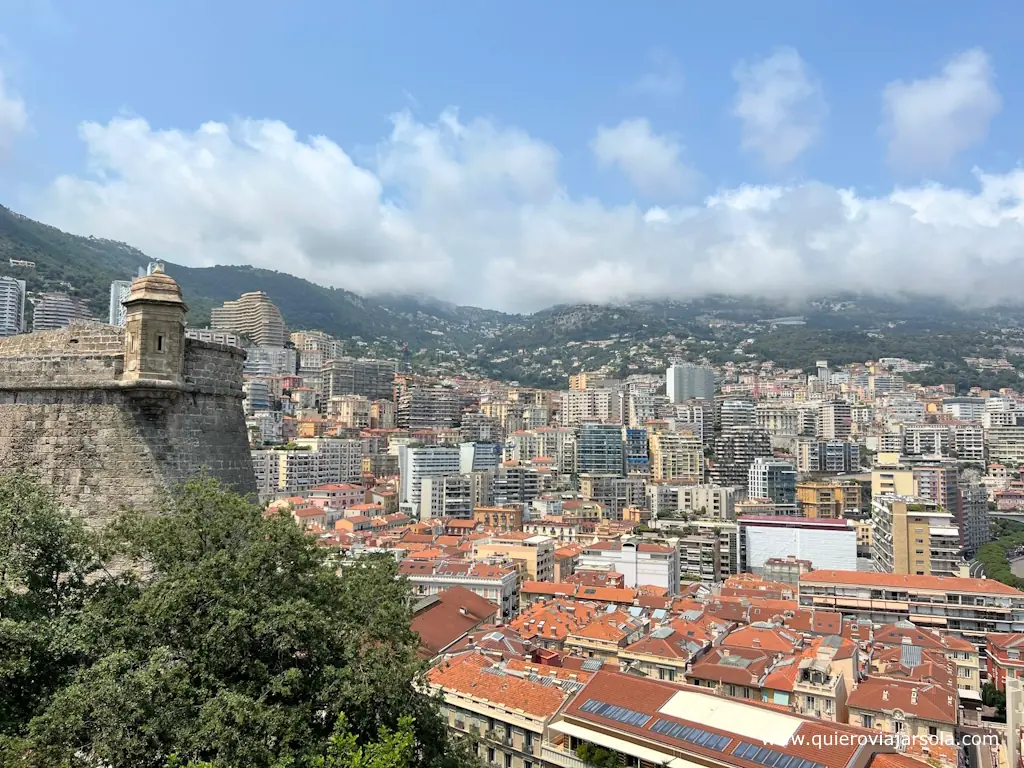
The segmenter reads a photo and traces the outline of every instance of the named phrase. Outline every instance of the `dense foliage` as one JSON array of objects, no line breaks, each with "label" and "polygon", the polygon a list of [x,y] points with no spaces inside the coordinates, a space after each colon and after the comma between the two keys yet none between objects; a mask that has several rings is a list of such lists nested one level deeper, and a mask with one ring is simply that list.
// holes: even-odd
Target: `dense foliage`
[{"label": "dense foliage", "polygon": [[[60,512],[53,500],[26,477],[0,479],[0,764],[6,768],[70,768],[104,766],[148,768],[208,764],[220,768],[387,767],[414,766],[445,768],[466,764],[457,745],[450,743],[435,700],[416,692],[422,669],[410,623],[407,589],[392,558],[369,558],[348,564],[340,578],[324,553],[285,516],[264,517],[260,509],[206,479],[188,483],[165,516],[124,515],[100,537]],[[103,562],[119,562],[117,573],[104,569]]]},{"label": "dense foliage", "polygon": [[1009,562],[1010,557],[1018,557],[1024,548],[1024,524],[1005,520],[996,522],[994,526],[995,540],[982,546],[975,555],[975,559],[983,565],[987,577],[1016,588],[1024,588],[1024,580],[1014,575]]}]

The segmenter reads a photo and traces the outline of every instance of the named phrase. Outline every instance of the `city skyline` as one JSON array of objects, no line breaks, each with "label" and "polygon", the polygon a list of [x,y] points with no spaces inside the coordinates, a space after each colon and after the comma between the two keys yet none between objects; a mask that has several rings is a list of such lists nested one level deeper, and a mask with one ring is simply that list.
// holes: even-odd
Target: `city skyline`
[{"label": "city skyline", "polygon": [[[855,290],[891,294],[907,291],[985,302],[1017,299],[1012,286],[1022,270],[1020,239],[1024,183],[1014,129],[1024,108],[1018,84],[1005,76],[1023,63],[1012,34],[1021,10],[1005,2],[973,10],[934,8],[927,18],[877,5],[805,13],[795,4],[768,12],[750,8],[740,24],[719,10],[669,8],[659,24],[622,15],[580,16],[571,7],[463,11],[456,17],[399,4],[397,27],[382,9],[320,7],[306,18],[268,6],[162,9],[115,3],[102,23],[57,0],[14,3],[0,10],[0,131],[0,196],[15,209],[73,232],[126,240],[154,258],[187,265],[254,264],[361,292],[408,291],[479,306],[521,310],[568,302],[681,297],[710,292],[787,297]],[[143,31],[154,26],[167,30],[167,41],[153,41]],[[532,46],[525,57],[519,41],[529,32]],[[211,36],[231,19],[231,32]]]}]

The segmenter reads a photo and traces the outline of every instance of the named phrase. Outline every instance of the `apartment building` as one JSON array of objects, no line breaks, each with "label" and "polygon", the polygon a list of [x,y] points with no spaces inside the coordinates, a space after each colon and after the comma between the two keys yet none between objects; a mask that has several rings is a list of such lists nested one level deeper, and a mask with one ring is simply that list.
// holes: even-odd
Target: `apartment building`
[{"label": "apartment building", "polygon": [[951,428],[955,455],[958,460],[964,461],[985,462],[985,429],[979,424],[954,424]]},{"label": "apartment building", "polygon": [[[428,673],[427,680],[431,690],[442,695],[441,715],[455,736],[470,739],[475,756],[485,765],[512,768],[541,768],[553,765],[544,759],[544,736],[551,720],[580,688],[589,677],[588,673],[524,664],[518,661],[498,667],[483,654],[477,652],[441,663]],[[502,635],[496,631],[484,636],[484,640]]]},{"label": "apartment building", "polygon": [[957,523],[959,528],[961,543],[967,556],[973,556],[979,548],[990,541],[990,511],[988,507],[988,493],[986,488],[980,484],[968,483],[960,483],[957,513]]},{"label": "apartment building", "polygon": [[211,328],[215,330],[228,331],[247,337],[253,344],[283,348],[287,339],[283,317],[277,307],[263,291],[243,293],[239,299],[225,302],[221,307],[216,307],[211,310]]},{"label": "apartment building", "polygon": [[286,376],[296,374],[298,366],[298,359],[296,350],[284,347],[264,346],[254,346],[247,350],[243,370],[246,375],[267,376]]},{"label": "apartment building", "polygon": [[818,436],[826,441],[845,441],[849,439],[851,433],[852,419],[851,405],[843,401],[830,401],[822,404],[820,410],[820,417],[818,427]]},{"label": "apartment building", "polygon": [[801,430],[801,416],[799,410],[791,406],[782,406],[765,403],[759,403],[756,408],[756,425],[772,435],[799,435]]},{"label": "apartment building", "polygon": [[109,292],[108,323],[111,325],[123,327],[126,321],[126,310],[122,303],[128,298],[132,281],[124,280],[116,280],[111,283]]},{"label": "apartment building", "polygon": [[396,408],[396,417],[398,428],[410,430],[437,430],[457,427],[460,423],[462,407],[462,399],[457,390],[441,386],[415,386],[407,389],[398,396]]},{"label": "apartment building", "polygon": [[625,394],[620,388],[590,388],[583,390],[572,390],[558,392],[558,404],[559,424],[564,427],[577,426],[585,421],[590,420],[612,424],[622,425]]},{"label": "apartment building", "polygon": [[596,746],[609,753],[619,765],[667,766],[714,765],[739,768],[754,765],[771,765],[789,768],[870,768],[874,756],[895,752],[896,747],[869,739],[870,732],[847,725],[802,717],[761,703],[724,698],[709,690],[682,688],[671,682],[603,670],[596,673],[571,702],[548,725],[548,734],[541,750],[547,765],[581,768],[587,764],[578,757]]},{"label": "apartment building", "polygon": [[[320,385],[325,399],[348,395],[355,395],[364,397],[371,401],[394,399],[395,374],[397,369],[397,363],[392,360],[360,359],[348,357],[324,358],[320,366]],[[417,411],[413,420],[417,420],[421,414]],[[452,426],[456,422],[452,421],[443,426]],[[419,426],[410,427],[406,424],[406,428],[424,428]],[[413,402],[418,408],[418,400]]]},{"label": "apartment building", "polygon": [[718,403],[718,420],[720,427],[724,431],[736,428],[744,428],[757,426],[756,404],[750,400],[744,399],[723,398]]},{"label": "apartment building", "polygon": [[800,577],[799,605],[810,608],[818,607],[839,611],[846,618],[884,624],[908,620],[921,627],[949,633],[969,641],[977,648],[984,648],[988,633],[1024,632],[1024,592],[988,579],[977,579],[817,569]]},{"label": "apartment building", "polygon": [[937,745],[951,745],[955,743],[955,734],[958,723],[959,702],[956,692],[934,683],[914,680],[901,680],[871,676],[861,682],[850,695],[848,702],[850,723],[894,736],[897,735],[914,740],[911,750],[930,739]]},{"label": "apartment building", "polygon": [[473,518],[477,523],[485,528],[496,531],[517,531],[523,529],[523,508],[519,505],[506,507],[500,506],[479,506],[473,509]]},{"label": "apartment building", "polygon": [[1000,426],[987,429],[986,434],[988,442],[988,461],[993,462],[1017,465],[1024,464],[1024,426]]},{"label": "apartment building", "polygon": [[[883,654],[877,652],[881,649],[891,651],[894,656],[896,650],[902,650],[908,646],[939,655],[950,672],[950,677],[958,691],[972,691],[979,694],[981,689],[979,649],[966,640],[956,636],[917,626],[909,620],[904,620],[874,628],[871,633],[870,641],[875,650],[875,658],[881,658]],[[906,658],[901,655],[900,664],[907,667]]]},{"label": "apartment building", "polygon": [[655,586],[668,590],[669,594],[678,594],[680,587],[680,562],[679,551],[676,546],[650,543],[629,537],[624,537],[616,541],[602,541],[584,546],[578,561],[578,569],[610,570],[624,575],[624,587]]},{"label": "apartment building", "polygon": [[400,478],[399,493],[399,505],[402,512],[415,516],[420,513],[421,507],[423,480],[427,477],[442,477],[448,475],[458,475],[460,468],[460,450],[454,446],[421,446],[399,445],[397,448]]},{"label": "apartment building", "polygon": [[802,438],[795,442],[794,450],[797,470],[802,473],[819,473],[838,474],[854,472],[860,468],[860,446],[854,442],[838,440],[823,440]]},{"label": "apartment building", "polygon": [[690,434],[682,432],[664,432],[651,435],[649,439],[651,479],[656,482],[672,481],[691,483],[698,483],[703,480],[704,470],[704,457],[703,446],[698,438]]},{"label": "apartment building", "polygon": [[27,330],[25,309],[26,293],[26,281],[5,276],[0,276],[0,336],[8,336],[23,333]]},{"label": "apartment building", "polygon": [[349,483],[361,479],[362,445],[358,439],[332,438],[297,438],[294,442],[295,447],[275,449],[278,459],[277,484],[277,496],[300,495],[317,486],[336,483]]},{"label": "apartment building", "polygon": [[553,582],[555,577],[555,554],[556,540],[550,537],[519,532],[509,532],[473,542],[473,558],[478,560],[487,558],[500,557],[522,563],[529,581]]},{"label": "apartment building", "polygon": [[764,430],[754,427],[731,427],[724,430],[715,440],[715,463],[711,470],[711,477],[714,484],[722,486],[733,486],[746,488],[750,466],[757,457],[771,457],[773,454],[769,435]]},{"label": "apartment building", "polygon": [[620,425],[587,421],[580,425],[576,447],[577,451],[576,468],[579,473],[587,473],[620,476],[624,474],[625,456],[622,431]]},{"label": "apartment building", "polygon": [[796,499],[801,512],[806,517],[822,519],[837,519],[845,517],[848,512],[858,513],[862,504],[862,486],[855,481],[806,481],[796,484]]},{"label": "apartment building", "polygon": [[243,345],[241,337],[236,334],[231,332],[206,328],[186,328],[185,332],[186,338],[231,346],[240,347]]},{"label": "apartment building", "polygon": [[59,329],[69,326],[73,321],[88,320],[92,317],[88,307],[84,299],[59,292],[52,292],[39,295],[35,300],[33,312],[33,332]]},{"label": "apartment building", "polygon": [[421,483],[420,496],[419,519],[426,520],[437,517],[461,519],[472,519],[475,504],[474,495],[474,486],[471,474],[461,474],[424,476]]},{"label": "apartment building", "polygon": [[873,499],[871,506],[872,534],[872,561],[874,570],[882,573],[909,574],[924,576],[957,576],[961,557],[960,531],[953,514],[932,501],[910,496],[881,495]]},{"label": "apartment building", "polygon": [[796,468],[788,462],[762,457],[756,457],[748,469],[748,495],[752,498],[766,498],[777,504],[794,504],[796,500]]},{"label": "apartment building", "polygon": [[480,562],[471,562],[459,560],[413,560],[405,559],[399,565],[399,573],[408,579],[413,595],[420,597],[434,595],[456,586],[461,586],[498,606],[499,620],[507,623],[518,613],[519,593],[519,578],[516,569]]},{"label": "apartment building", "polygon": [[666,369],[666,393],[670,403],[680,403],[693,399],[713,400],[715,393],[715,376],[712,368],[690,363],[675,363]]}]

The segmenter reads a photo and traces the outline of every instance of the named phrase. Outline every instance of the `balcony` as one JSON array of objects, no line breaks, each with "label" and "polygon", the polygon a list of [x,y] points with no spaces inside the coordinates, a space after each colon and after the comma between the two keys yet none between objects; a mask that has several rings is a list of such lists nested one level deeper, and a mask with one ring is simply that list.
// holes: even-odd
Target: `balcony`
[{"label": "balcony", "polygon": [[542,760],[552,765],[562,766],[560,768],[593,768],[592,764],[582,760],[575,755],[575,753],[549,743],[543,743],[540,756]]}]

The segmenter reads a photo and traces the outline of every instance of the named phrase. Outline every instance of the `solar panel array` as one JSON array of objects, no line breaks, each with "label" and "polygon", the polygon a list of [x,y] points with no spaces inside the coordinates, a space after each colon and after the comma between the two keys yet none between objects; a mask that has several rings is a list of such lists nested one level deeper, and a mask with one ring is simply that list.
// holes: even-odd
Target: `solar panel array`
[{"label": "solar panel array", "polygon": [[603,665],[603,661],[600,659],[588,659],[583,662],[581,666],[583,671],[597,671],[601,669]]},{"label": "solar panel array", "polygon": [[730,743],[731,738],[690,726],[659,718],[651,727],[651,731],[688,742],[692,744],[716,751],[722,751]]},{"label": "solar panel array", "polygon": [[732,751],[733,755],[752,761],[771,768],[825,768],[824,765],[802,758],[787,754],[763,745],[758,745],[745,742],[741,742]]},{"label": "solar panel array", "polygon": [[649,715],[594,699],[589,699],[580,707],[580,711],[612,719],[625,724],[640,727],[644,725],[651,719]]}]

